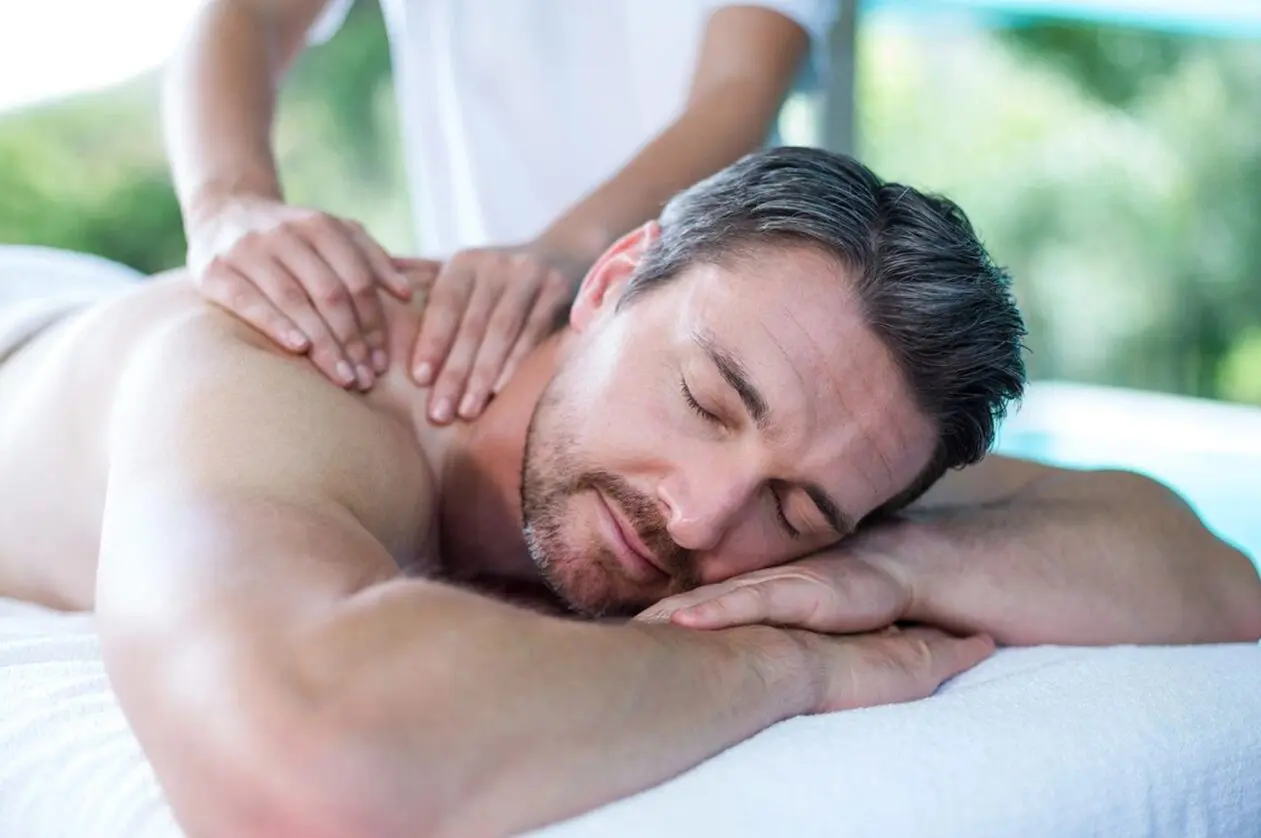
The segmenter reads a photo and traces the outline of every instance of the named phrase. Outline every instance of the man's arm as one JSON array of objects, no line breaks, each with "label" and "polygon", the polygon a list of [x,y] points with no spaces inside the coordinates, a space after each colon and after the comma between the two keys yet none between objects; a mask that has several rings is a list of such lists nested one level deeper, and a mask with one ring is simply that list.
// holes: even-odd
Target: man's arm
[{"label": "man's arm", "polygon": [[904,515],[905,520],[873,535],[871,548],[897,555],[883,564],[908,580],[918,601],[910,609],[948,627],[984,626],[1002,641],[1015,644],[1184,643],[1261,639],[1261,582],[1251,561],[1237,549],[1215,536],[1181,497],[1157,481],[1132,472],[1057,468],[993,455],[975,467],[948,474]]},{"label": "man's arm", "polygon": [[641,619],[709,629],[760,623],[796,626],[822,632],[864,631],[898,620],[925,622],[957,631],[982,631],[1007,645],[1234,642],[1261,639],[1261,581],[1248,557],[1213,535],[1177,495],[1156,481],[1130,472],[1070,470],[992,455],[977,465],[945,475],[924,497],[895,519],[869,526],[834,549],[782,567],[760,571],[667,599],[645,612]]},{"label": "man's arm", "polygon": [[989,652],[986,644],[929,635],[838,641],[759,627],[701,634],[669,627],[599,625],[548,618],[430,581],[401,578],[391,554],[415,549],[406,518],[383,504],[425,504],[426,497],[396,497],[399,449],[370,442],[384,436],[362,403],[264,349],[226,343],[199,319],[159,342],[130,370],[111,422],[111,467],[98,581],[98,623],[111,682],[183,828],[202,837],[507,834],[542,825],[645,788],[787,716],[809,711],[921,697]]}]

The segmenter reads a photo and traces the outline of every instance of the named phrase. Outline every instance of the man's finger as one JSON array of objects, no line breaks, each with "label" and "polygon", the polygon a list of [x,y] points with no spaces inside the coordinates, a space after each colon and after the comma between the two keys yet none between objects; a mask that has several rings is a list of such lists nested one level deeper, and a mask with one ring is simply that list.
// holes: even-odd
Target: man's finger
[{"label": "man's finger", "polygon": [[202,277],[201,286],[208,298],[232,312],[269,337],[273,341],[295,353],[305,352],[310,346],[309,339],[290,318],[286,317],[258,288],[234,268],[225,263],[216,263],[211,265]]},{"label": "man's finger", "polygon": [[465,419],[472,419],[479,415],[484,407],[511,347],[516,343],[529,310],[535,301],[535,286],[529,283],[511,284],[500,298],[488,322],[469,374],[463,397],[460,401],[459,413]]},{"label": "man's finger", "polygon": [[674,614],[685,608],[719,597],[731,590],[733,582],[728,581],[699,587],[686,592],[665,598],[641,612],[634,619],[639,621],[650,622],[660,622],[670,620]]},{"label": "man's finger", "polygon": [[818,612],[821,593],[816,586],[794,578],[778,578],[745,585],[739,585],[725,593],[675,612],[672,616],[672,622],[686,627],[709,630],[758,623],[792,627],[813,628],[811,621]]},{"label": "man's finger", "polygon": [[932,696],[944,682],[981,662],[993,652],[993,642],[985,636],[959,638],[933,628],[914,627],[895,633],[882,633],[847,641],[857,656],[851,664],[834,673],[837,685],[825,710],[838,710],[918,700]]},{"label": "man's finger", "polygon": [[[329,225],[340,225],[330,228],[324,235],[313,236],[313,245],[316,251],[342,281],[350,294],[351,303],[367,353],[367,360],[375,374],[383,373],[388,368],[388,361],[385,318],[377,289],[380,283],[378,270],[374,268],[360,241],[352,237],[355,225],[329,220]],[[370,240],[365,234],[361,239]]]},{"label": "man's finger", "polygon": [[435,280],[421,317],[421,326],[415,344],[412,360],[413,377],[418,385],[427,386],[433,383],[437,371],[446,358],[464,315],[464,311],[474,290],[475,275],[465,261],[456,259],[445,264]]},{"label": "man's finger", "polygon": [[256,258],[247,265],[234,265],[242,274],[253,279],[260,289],[277,308],[292,320],[310,341],[309,357],[325,376],[342,386],[348,387],[357,383],[356,372],[323,319],[316,310],[303,287],[282,264],[271,258]]},{"label": "man's finger", "polygon": [[430,419],[437,423],[445,423],[454,418],[458,408],[461,413],[467,405],[461,405],[457,402],[464,390],[475,355],[485,333],[497,296],[496,291],[486,283],[478,283],[472,293],[454,341],[442,363],[440,372],[430,394]]},{"label": "man's finger", "polygon": [[961,638],[928,628],[915,627],[904,630],[903,634],[911,634],[919,632],[932,632],[933,636],[927,640],[931,650],[930,677],[935,681],[937,687],[959,674],[979,664],[993,654],[996,648],[994,640],[987,635],[979,634]]}]

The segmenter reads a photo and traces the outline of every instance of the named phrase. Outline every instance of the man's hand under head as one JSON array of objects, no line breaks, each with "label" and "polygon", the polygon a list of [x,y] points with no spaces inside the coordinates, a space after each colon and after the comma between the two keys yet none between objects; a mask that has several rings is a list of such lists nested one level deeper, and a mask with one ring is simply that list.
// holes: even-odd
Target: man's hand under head
[{"label": "man's hand under head", "polygon": [[983,632],[1003,645],[1234,642],[1261,639],[1261,581],[1246,556],[1213,536],[1176,495],[1155,481],[1133,473],[1071,471],[992,456],[981,464],[948,476],[903,517],[867,527],[837,547],[792,563],[757,571],[667,598],[641,613],[636,619],[702,629],[764,624],[829,633],[868,631],[903,620],[933,625],[961,633]]}]

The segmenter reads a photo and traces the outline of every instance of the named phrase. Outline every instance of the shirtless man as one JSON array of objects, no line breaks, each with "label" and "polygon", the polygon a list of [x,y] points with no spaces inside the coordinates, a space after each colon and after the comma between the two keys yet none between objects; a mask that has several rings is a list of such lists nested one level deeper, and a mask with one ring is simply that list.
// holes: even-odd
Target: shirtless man
[{"label": "shirtless man", "polygon": [[[477,423],[438,428],[424,421],[425,394],[394,369],[367,394],[342,389],[202,298],[182,276],[145,285],[59,322],[0,366],[0,592],[65,609],[95,609],[110,680],[181,824],[191,836],[469,836],[514,833],[581,812],[659,782],[777,721],[798,714],[922,697],[1003,642],[1204,642],[1261,635],[1261,594],[1248,559],[1213,537],[1172,493],[1136,475],[1076,473],[997,458],[982,459],[1006,403],[1022,390],[1021,323],[1007,285],[954,205],[878,179],[855,162],[818,151],[784,148],[752,156],[675,198],[659,220],[624,237],[588,272],[565,327],[538,348]],[[726,615],[740,626],[701,631],[706,615],[675,606],[752,581],[781,582],[789,613],[761,622],[755,609]],[[516,606],[482,592],[542,584],[574,619]],[[416,311],[385,299],[393,358],[405,357],[417,327]],[[894,621],[943,625],[962,638],[922,626],[879,632]]]}]

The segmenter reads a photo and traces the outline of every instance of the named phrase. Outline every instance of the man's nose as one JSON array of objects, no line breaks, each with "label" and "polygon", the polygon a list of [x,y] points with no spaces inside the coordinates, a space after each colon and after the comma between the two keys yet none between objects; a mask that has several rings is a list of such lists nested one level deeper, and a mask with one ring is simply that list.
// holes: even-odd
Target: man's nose
[{"label": "man's nose", "polygon": [[690,551],[701,552],[715,549],[740,516],[746,513],[759,484],[756,469],[747,467],[714,468],[711,462],[707,469],[690,474],[676,473],[659,484],[658,495],[665,508],[668,532],[677,546]]}]

